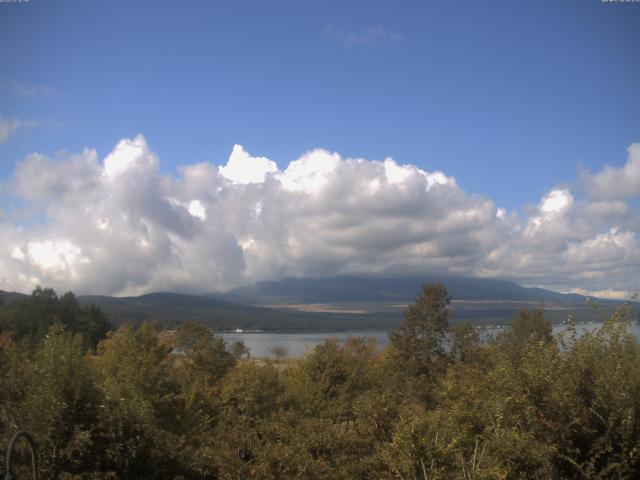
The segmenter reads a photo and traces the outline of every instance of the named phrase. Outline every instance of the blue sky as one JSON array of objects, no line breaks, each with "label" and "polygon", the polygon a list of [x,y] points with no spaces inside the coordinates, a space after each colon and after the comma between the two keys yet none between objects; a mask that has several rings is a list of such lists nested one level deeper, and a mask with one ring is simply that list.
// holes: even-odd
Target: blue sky
[{"label": "blue sky", "polygon": [[1,115],[43,124],[20,132],[11,141],[0,144],[3,178],[11,173],[13,164],[30,152],[76,151],[89,146],[106,155],[118,139],[143,133],[162,159],[161,168],[172,172],[174,165],[202,161],[225,163],[234,142],[244,145],[250,152],[272,158],[282,166],[311,148],[322,147],[347,155],[381,159],[386,157],[451,174],[469,191],[486,194],[509,209],[534,201],[557,182],[573,182],[580,167],[596,170],[607,164],[624,164],[626,146],[640,139],[640,6],[585,1],[333,2],[202,2],[104,2],[32,0],[24,4],[5,4],[0,7],[0,82],[50,87],[48,94],[24,97],[5,87],[0,97]]},{"label": "blue sky", "polygon": [[38,283],[93,293],[139,293],[152,290],[222,290],[253,281],[294,275],[443,273],[508,278],[528,285],[620,297],[639,290],[640,246],[640,3],[595,0],[408,2],[338,1],[191,1],[187,2],[33,0],[0,4],[0,245],[0,289],[26,290]]}]

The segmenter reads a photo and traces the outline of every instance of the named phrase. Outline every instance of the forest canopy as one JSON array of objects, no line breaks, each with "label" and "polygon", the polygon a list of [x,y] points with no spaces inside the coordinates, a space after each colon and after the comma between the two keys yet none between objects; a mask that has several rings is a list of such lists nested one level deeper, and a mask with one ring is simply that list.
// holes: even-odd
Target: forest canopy
[{"label": "forest canopy", "polygon": [[[390,335],[390,345],[381,351],[369,340],[353,337],[343,345],[330,339],[300,358],[288,358],[283,350],[275,361],[249,358],[243,345],[228,345],[208,328],[187,322],[174,332],[163,332],[153,323],[115,328],[97,307],[79,307],[72,292],[59,297],[53,290],[37,288],[30,297],[0,306],[0,448],[4,450],[18,428],[30,431],[38,443],[41,479],[403,479],[640,478],[640,347],[628,328],[635,320],[626,306],[619,309],[594,332],[580,334],[574,321],[569,321],[562,336],[554,335],[542,309],[520,310],[505,333],[488,339],[470,325],[451,325],[450,297],[442,284],[429,284],[406,310],[404,320]],[[0,472],[6,473],[7,466],[1,458]]]}]

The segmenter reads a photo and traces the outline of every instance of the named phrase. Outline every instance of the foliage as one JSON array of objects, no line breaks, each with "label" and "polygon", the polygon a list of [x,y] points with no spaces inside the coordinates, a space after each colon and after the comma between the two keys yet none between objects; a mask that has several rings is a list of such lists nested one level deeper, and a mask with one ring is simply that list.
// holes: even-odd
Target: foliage
[{"label": "foliage", "polygon": [[390,339],[392,344],[406,368],[417,375],[433,376],[442,366],[442,362],[445,357],[444,340],[449,328],[449,319],[451,315],[449,307],[451,299],[445,287],[441,284],[431,284],[423,286],[422,290],[415,303],[410,305],[405,312],[405,319],[399,328],[391,332]]},{"label": "foliage", "polygon": [[522,310],[514,317],[512,327],[493,341],[466,324],[449,328],[449,297],[443,285],[428,285],[406,313],[404,323],[391,334],[392,345],[380,352],[370,340],[354,338],[342,345],[331,339],[300,358],[274,362],[247,358],[242,346],[230,346],[204,326],[186,323],[174,333],[159,332],[155,325],[122,326],[93,348],[70,294],[58,298],[52,291],[40,290],[26,303],[3,310],[5,333],[0,342],[0,448],[5,448],[11,434],[21,427],[34,433],[40,447],[42,479],[299,479],[397,479],[640,478],[640,346],[629,330],[634,319],[629,309],[620,309],[596,331],[586,334],[572,321],[562,336],[554,336],[542,309]]},{"label": "foliage", "polygon": [[70,331],[82,335],[91,346],[95,347],[100,340],[104,339],[107,333],[114,327],[105,314],[96,305],[80,306],[73,292],[68,292],[59,297],[54,290],[37,286],[30,296],[12,301],[5,305],[0,306],[0,333],[16,341],[25,338],[34,344],[38,342],[52,325],[57,322]]}]

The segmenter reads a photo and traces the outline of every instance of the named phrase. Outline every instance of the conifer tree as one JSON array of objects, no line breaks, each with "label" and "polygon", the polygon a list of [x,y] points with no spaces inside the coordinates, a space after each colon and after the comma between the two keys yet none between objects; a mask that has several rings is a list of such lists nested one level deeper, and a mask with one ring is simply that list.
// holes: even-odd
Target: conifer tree
[{"label": "conifer tree", "polygon": [[415,303],[410,305],[404,313],[404,320],[399,328],[390,333],[391,342],[401,360],[405,361],[405,366],[417,375],[425,375],[430,377],[441,367],[446,356],[444,343],[449,327],[449,321],[451,314],[449,307],[451,300],[446,288],[440,283],[423,285],[422,290]]}]

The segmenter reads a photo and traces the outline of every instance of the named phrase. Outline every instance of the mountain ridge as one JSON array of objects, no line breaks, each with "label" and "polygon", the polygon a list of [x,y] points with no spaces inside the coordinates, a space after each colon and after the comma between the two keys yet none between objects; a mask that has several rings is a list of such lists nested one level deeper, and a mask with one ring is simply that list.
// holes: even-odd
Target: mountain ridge
[{"label": "mountain ridge", "polygon": [[605,303],[618,301],[584,296],[573,293],[562,293],[536,287],[524,287],[510,280],[447,276],[425,276],[404,277],[378,277],[340,276],[319,278],[299,277],[290,277],[277,281],[262,281],[250,286],[233,289],[221,297],[229,299],[244,301],[252,299],[263,304],[286,300],[295,303],[319,303],[349,301],[413,301],[419,293],[421,284],[439,282],[445,285],[454,300],[475,300],[550,301],[571,304],[585,303],[589,298]]},{"label": "mountain ridge", "polygon": [[[139,324],[145,321],[157,320],[167,329],[186,321],[200,322],[221,331],[235,329],[277,331],[320,331],[388,329],[396,326],[401,319],[404,308],[416,298],[423,283],[440,281],[447,287],[452,298],[453,321],[480,324],[507,324],[518,309],[543,305],[552,321],[559,322],[571,314],[581,319],[592,320],[598,316],[588,304],[588,297],[577,294],[565,294],[535,287],[523,287],[512,281],[465,277],[425,276],[406,277],[374,277],[340,276],[321,278],[288,278],[278,281],[266,281],[235,289],[225,294],[190,294],[171,292],[153,292],[138,296],[117,297],[102,295],[77,295],[79,303],[97,305],[118,324],[125,323]],[[20,293],[0,291],[0,301],[7,303],[27,296]],[[609,311],[623,303],[615,300],[593,299]]]}]

